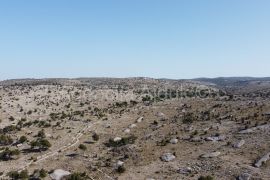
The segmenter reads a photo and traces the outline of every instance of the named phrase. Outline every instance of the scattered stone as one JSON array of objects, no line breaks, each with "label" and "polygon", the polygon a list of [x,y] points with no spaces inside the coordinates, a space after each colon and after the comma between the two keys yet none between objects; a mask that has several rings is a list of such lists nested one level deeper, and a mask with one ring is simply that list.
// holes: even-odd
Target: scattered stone
[{"label": "scattered stone", "polygon": [[185,127],[184,129],[186,132],[190,132],[194,129],[193,126],[187,126],[189,127]]},{"label": "scattered stone", "polygon": [[207,141],[211,141],[215,142],[219,141],[223,141],[227,138],[224,136],[216,136],[212,137],[208,137],[204,139]]},{"label": "scattered stone", "polygon": [[269,153],[265,155],[255,163],[255,167],[259,168],[260,167],[270,159],[270,153]]},{"label": "scattered stone", "polygon": [[252,176],[253,175],[251,175],[247,173],[245,173],[241,174],[238,178],[238,180],[250,180]]},{"label": "scattered stone", "polygon": [[130,128],[134,128],[138,126],[136,124],[132,124],[128,127]]},{"label": "scattered stone", "polygon": [[234,148],[238,148],[242,147],[245,143],[245,140],[239,140],[241,141],[237,142],[234,144],[233,145]]},{"label": "scattered stone", "polygon": [[239,134],[247,134],[252,133],[257,130],[264,131],[266,131],[270,129],[270,125],[268,124],[264,125],[262,125],[247,129],[240,131]]},{"label": "scattered stone", "polygon": [[172,144],[177,144],[178,143],[178,139],[174,138],[175,139],[171,139],[170,142]]},{"label": "scattered stone", "polygon": [[128,133],[126,134],[130,133],[131,130],[128,128],[124,130],[124,133]]},{"label": "scattered stone", "polygon": [[239,134],[249,134],[255,132],[253,131],[257,129],[252,128],[250,129],[248,129],[240,131]]},{"label": "scattered stone", "polygon": [[189,138],[189,141],[192,142],[201,142],[202,140],[202,138],[200,137],[192,137],[194,138]]},{"label": "scattered stone", "polygon": [[208,153],[201,155],[201,158],[212,158],[217,157],[222,153],[218,152],[211,152],[213,153]]},{"label": "scattered stone", "polygon": [[156,116],[161,118],[165,117],[165,114],[161,112],[158,112],[156,115]]},{"label": "scattered stone", "polygon": [[122,138],[120,137],[115,137],[114,140],[114,142],[118,142],[122,140]]},{"label": "scattered stone", "polygon": [[142,122],[144,118],[143,117],[139,117],[141,118],[138,118],[136,122],[138,123]]},{"label": "scattered stone", "polygon": [[54,180],[60,180],[64,178],[66,176],[70,175],[71,173],[67,171],[61,169],[57,169],[55,170],[54,171],[54,172],[50,174],[51,179]]},{"label": "scattered stone", "polygon": [[119,160],[116,164],[117,169],[118,167],[122,167],[124,164],[124,162],[120,161]]},{"label": "scattered stone", "polygon": [[16,145],[18,148],[24,145],[21,143]]},{"label": "scattered stone", "polygon": [[178,169],[177,173],[178,172],[180,174],[182,174],[186,175],[191,173],[192,172],[192,168],[188,167],[183,168]]},{"label": "scattered stone", "polygon": [[174,160],[176,157],[171,153],[165,153],[161,156],[161,160],[165,162],[169,162]]}]

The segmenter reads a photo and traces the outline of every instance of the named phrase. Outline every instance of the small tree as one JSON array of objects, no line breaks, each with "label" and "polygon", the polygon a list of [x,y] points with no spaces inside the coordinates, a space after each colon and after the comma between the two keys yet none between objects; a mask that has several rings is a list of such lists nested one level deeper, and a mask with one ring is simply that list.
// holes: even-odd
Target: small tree
[{"label": "small tree", "polygon": [[20,143],[23,143],[27,141],[27,137],[25,136],[21,136],[19,140]]},{"label": "small tree", "polygon": [[35,141],[30,142],[32,143],[31,144],[32,149],[37,148],[39,148],[41,150],[46,150],[51,147],[51,146],[50,142],[46,139],[39,139]]},{"label": "small tree", "polygon": [[19,179],[21,179],[25,180],[29,178],[28,171],[26,170],[22,170],[24,171],[21,171],[19,175]]},{"label": "small tree", "polygon": [[99,135],[96,133],[94,133],[92,137],[94,141],[98,141],[99,139]]},{"label": "small tree", "polygon": [[41,138],[45,138],[46,136],[43,128],[41,131],[39,131],[37,136]]},{"label": "small tree", "polygon": [[39,173],[41,178],[45,178],[47,175],[47,171],[43,169],[41,169]]}]

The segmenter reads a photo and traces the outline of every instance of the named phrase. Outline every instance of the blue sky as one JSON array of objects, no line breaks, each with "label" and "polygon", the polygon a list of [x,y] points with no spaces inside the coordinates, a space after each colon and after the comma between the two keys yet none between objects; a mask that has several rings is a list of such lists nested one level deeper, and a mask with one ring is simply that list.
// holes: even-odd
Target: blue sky
[{"label": "blue sky", "polygon": [[183,78],[233,76],[270,76],[269,70],[270,66],[270,0],[170,0],[79,0],[47,0],[43,1],[29,0],[0,1],[0,79],[22,78],[73,77],[120,77],[143,76],[158,78]]}]

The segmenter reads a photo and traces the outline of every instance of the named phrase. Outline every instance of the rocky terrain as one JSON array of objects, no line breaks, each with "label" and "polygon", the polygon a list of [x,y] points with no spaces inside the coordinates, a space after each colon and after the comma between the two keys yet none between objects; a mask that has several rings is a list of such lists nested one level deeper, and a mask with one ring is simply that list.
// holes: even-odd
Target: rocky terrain
[{"label": "rocky terrain", "polygon": [[210,180],[233,180],[270,179],[269,163],[270,153],[270,78],[229,78],[182,80],[139,78],[118,79],[114,78],[79,78],[77,79],[32,79],[10,80],[0,82],[0,171],[1,179],[54,179],[79,180],[83,179],[134,180],[187,180],[191,179]]}]

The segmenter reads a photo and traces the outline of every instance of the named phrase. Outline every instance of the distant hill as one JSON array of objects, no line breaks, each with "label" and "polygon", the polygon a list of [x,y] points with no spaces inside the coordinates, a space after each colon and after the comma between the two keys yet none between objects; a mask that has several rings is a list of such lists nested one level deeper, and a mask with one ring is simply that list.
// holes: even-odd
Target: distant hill
[{"label": "distant hill", "polygon": [[229,86],[244,86],[252,82],[265,82],[270,81],[270,77],[257,78],[255,77],[219,77],[217,78],[197,78],[192,80],[194,80],[202,82],[206,82],[214,84],[218,86],[228,87]]}]

